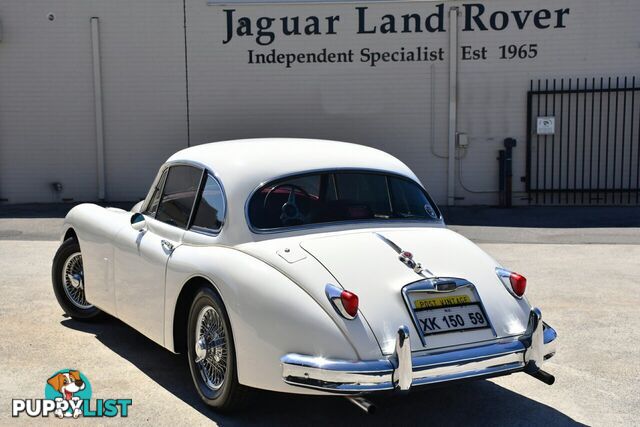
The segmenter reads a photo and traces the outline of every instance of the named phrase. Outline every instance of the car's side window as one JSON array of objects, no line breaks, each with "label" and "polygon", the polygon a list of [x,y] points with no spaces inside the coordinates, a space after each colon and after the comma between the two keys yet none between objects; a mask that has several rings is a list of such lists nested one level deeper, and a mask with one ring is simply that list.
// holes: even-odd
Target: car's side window
[{"label": "car's side window", "polygon": [[191,212],[202,177],[202,170],[191,166],[181,165],[177,165],[169,168],[161,198],[156,215],[156,219],[165,223],[182,228],[186,228],[190,218]]},{"label": "car's side window", "polygon": [[225,203],[222,188],[216,179],[212,175],[208,174],[202,192],[201,196],[195,211],[192,227],[195,232],[199,230],[204,231],[216,232],[220,230],[224,219],[225,211]]},{"label": "car's side window", "polygon": [[153,190],[151,196],[147,205],[141,213],[151,216],[155,218],[162,193],[163,186],[167,175],[167,169],[165,169],[162,174],[157,181]]}]

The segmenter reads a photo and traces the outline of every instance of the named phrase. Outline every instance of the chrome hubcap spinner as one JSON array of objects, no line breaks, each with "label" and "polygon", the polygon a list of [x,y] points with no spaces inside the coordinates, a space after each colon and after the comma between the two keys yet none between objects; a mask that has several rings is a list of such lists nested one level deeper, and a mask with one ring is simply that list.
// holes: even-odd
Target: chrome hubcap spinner
[{"label": "chrome hubcap spinner", "polygon": [[82,256],[80,252],[75,252],[68,257],[63,265],[62,274],[62,284],[66,295],[72,304],[81,309],[87,309],[92,307],[92,304],[88,303],[86,299],[84,285],[84,277]]}]

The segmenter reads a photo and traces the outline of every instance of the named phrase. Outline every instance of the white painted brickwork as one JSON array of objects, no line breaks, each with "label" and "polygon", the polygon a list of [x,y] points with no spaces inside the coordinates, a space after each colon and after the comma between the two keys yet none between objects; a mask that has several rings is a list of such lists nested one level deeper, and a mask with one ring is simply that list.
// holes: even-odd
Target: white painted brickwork
[{"label": "white painted brickwork", "polygon": [[[444,1],[444,33],[357,34],[357,6],[368,6],[367,15],[373,23],[386,14],[418,13],[426,18],[443,2],[406,2],[251,5],[207,5],[207,0],[186,0],[186,11],[190,126],[187,130],[184,17],[182,0],[125,0],[33,2],[0,0],[1,39],[0,44],[0,197],[11,203],[56,201],[65,198],[94,201],[97,197],[96,148],[90,25],[90,17],[100,18],[107,200],[135,200],[144,196],[159,165],[173,152],[187,145],[189,131],[191,144],[235,138],[282,136],[344,140],[374,146],[396,155],[415,171],[438,202],[446,203],[448,96],[448,9],[453,6],[464,8],[464,2]],[[488,0],[475,2],[486,6],[484,23],[492,11],[571,9],[564,19],[565,28],[540,30],[528,24],[523,30],[514,29],[514,24],[502,31],[459,31],[459,46],[487,47],[489,60],[459,62],[458,132],[467,133],[470,146],[456,163],[456,195],[460,204],[497,204],[497,154],[505,137],[517,138],[514,162],[514,192],[525,190],[519,178],[525,174],[526,96],[530,79],[640,75],[640,2],[632,0],[532,0],[526,1]],[[235,37],[226,45],[226,9],[236,9],[235,17],[246,16],[254,21],[261,16],[340,16],[336,34],[286,37],[278,33],[271,45],[259,46],[254,37]],[[355,50],[356,62],[336,64],[295,64],[289,69],[280,64],[248,64],[248,52],[316,52],[325,48],[331,51]],[[432,50],[444,49],[444,61],[384,63],[374,67],[358,62],[360,49],[395,50],[404,47],[428,46]],[[538,55],[535,59],[513,60],[498,59],[498,45],[537,43]],[[60,196],[51,191],[51,182],[62,182],[64,189]],[[458,18],[461,30],[465,23],[463,14]],[[518,192],[513,203],[523,203]]]}]

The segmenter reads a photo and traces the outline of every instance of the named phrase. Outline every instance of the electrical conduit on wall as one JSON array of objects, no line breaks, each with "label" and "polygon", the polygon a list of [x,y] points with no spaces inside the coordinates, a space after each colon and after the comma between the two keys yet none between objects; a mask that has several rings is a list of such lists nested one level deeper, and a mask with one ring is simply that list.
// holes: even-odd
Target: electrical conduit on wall
[{"label": "electrical conduit on wall", "polygon": [[101,70],[100,44],[99,21],[99,17],[93,17],[90,19],[91,25],[92,57],[93,63],[94,106],[95,110],[96,142],[97,166],[98,198],[101,201],[105,200],[106,196],[105,172],[104,129],[103,120]]}]

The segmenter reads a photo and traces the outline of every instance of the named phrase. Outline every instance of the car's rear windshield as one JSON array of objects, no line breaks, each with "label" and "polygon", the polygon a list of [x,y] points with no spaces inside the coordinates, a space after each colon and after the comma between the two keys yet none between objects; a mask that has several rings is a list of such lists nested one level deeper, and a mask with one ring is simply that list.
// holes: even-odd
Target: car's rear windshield
[{"label": "car's rear windshield", "polygon": [[394,175],[364,171],[330,171],[319,173],[297,175],[270,182],[256,191],[250,199],[248,207],[248,218],[253,228],[265,230],[344,221],[391,221],[406,220],[433,221],[440,217],[437,208],[423,189],[410,179]]}]

